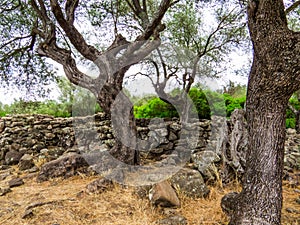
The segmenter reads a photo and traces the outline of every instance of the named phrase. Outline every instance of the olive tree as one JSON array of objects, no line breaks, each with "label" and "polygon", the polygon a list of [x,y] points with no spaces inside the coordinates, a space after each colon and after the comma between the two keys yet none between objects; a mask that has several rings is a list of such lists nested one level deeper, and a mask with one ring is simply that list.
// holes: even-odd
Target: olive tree
[{"label": "olive tree", "polygon": [[[5,0],[0,5],[2,18],[0,26],[3,34],[1,38],[1,77],[9,81],[14,80],[18,84],[23,82],[30,86],[33,81],[39,82],[47,82],[54,72],[49,68],[45,57],[53,60],[62,66],[66,77],[74,84],[86,89],[93,93],[101,108],[109,115],[113,110],[119,119],[118,124],[128,124],[119,126],[115,130],[115,136],[135,143],[134,139],[135,133],[135,125],[131,103],[127,96],[122,93],[122,85],[126,71],[133,65],[145,57],[160,44],[160,32],[165,29],[162,20],[166,12],[176,1],[171,0],[153,1],[128,0],[124,1],[89,1],[69,0],[65,1],[55,0]],[[109,46],[101,49],[100,45],[92,45],[88,43],[89,36],[77,28],[85,16],[88,10],[93,24],[102,23],[105,18],[109,17],[107,28],[113,27],[111,34],[113,41]],[[116,138],[116,142],[110,153],[115,157],[126,164],[139,164],[139,157],[134,144],[129,145],[123,144],[120,138]],[[98,77],[93,77],[79,69],[78,63],[82,60],[91,62],[98,68]],[[131,25],[137,27],[131,37],[124,37],[119,30],[120,26],[124,26],[127,18]],[[108,30],[101,30],[102,33],[108,33]],[[103,8],[112,10],[102,12]],[[152,6],[153,2],[157,3]]]},{"label": "olive tree", "polygon": [[[289,29],[287,18],[288,8],[286,11],[283,0],[250,0],[248,3],[248,24],[254,51],[254,59],[249,77],[246,106],[246,117],[248,124],[248,146],[246,162],[246,169],[243,181],[243,189],[241,193],[237,195],[232,195],[232,212],[230,224],[250,224],[280,224],[281,219],[282,199],[282,188],[283,166],[285,134],[285,117],[288,101],[292,94],[300,88],[300,33]],[[297,1],[291,6],[299,5],[299,1]]]}]

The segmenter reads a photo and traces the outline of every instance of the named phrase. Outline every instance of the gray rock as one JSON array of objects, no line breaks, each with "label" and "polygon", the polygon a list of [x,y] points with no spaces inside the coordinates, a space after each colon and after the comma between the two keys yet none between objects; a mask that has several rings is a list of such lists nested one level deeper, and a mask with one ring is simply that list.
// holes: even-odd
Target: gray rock
[{"label": "gray rock", "polygon": [[198,152],[193,154],[192,156],[192,160],[194,163],[199,169],[200,170],[204,170],[210,164],[214,162],[219,162],[220,160],[220,158],[215,152],[211,151],[205,151],[201,152]]},{"label": "gray rock", "polygon": [[18,164],[22,156],[22,153],[21,153],[17,151],[13,150],[8,152],[7,152],[5,156],[5,161],[7,165],[14,165]]},{"label": "gray rock", "polygon": [[95,193],[99,194],[104,192],[112,188],[113,186],[113,185],[112,181],[108,180],[104,178],[100,178],[100,179],[95,180],[86,186],[86,188],[85,192],[91,194],[91,193]]},{"label": "gray rock", "polygon": [[177,190],[189,197],[197,198],[206,197],[209,195],[210,191],[209,189],[204,182],[204,181],[201,175],[198,171],[186,168],[183,168],[176,174],[170,179],[172,186]]},{"label": "gray rock", "polygon": [[220,160],[220,158],[215,152],[211,151],[206,151],[202,152],[197,152],[193,154],[192,155],[192,161],[194,165],[198,170],[204,177],[205,181],[209,183],[214,183],[217,177],[216,174],[217,169],[214,163],[219,162]]},{"label": "gray rock", "polygon": [[4,131],[5,127],[5,121],[1,119],[0,120],[0,133]]},{"label": "gray rock", "polygon": [[24,155],[23,155],[19,162],[18,166],[20,171],[29,169],[33,167],[34,167],[34,165],[33,156],[29,155],[30,154],[26,154]]},{"label": "gray rock", "polygon": [[11,189],[7,187],[8,188],[4,188],[0,187],[0,196],[3,196],[12,191],[11,190]]},{"label": "gray rock", "polygon": [[79,172],[84,172],[87,168],[89,166],[83,156],[78,154],[68,154],[70,155],[63,156],[57,159],[44,164],[41,168],[41,169],[37,177],[37,181],[40,182],[48,180],[51,178],[59,177],[63,177],[65,178],[70,177],[75,175]]},{"label": "gray rock", "polygon": [[236,192],[231,192],[223,196],[223,197],[221,201],[221,207],[223,211],[227,216],[231,216],[234,211],[235,207],[237,203],[236,200],[237,202],[238,193]]},{"label": "gray rock", "polygon": [[175,215],[158,221],[157,224],[164,225],[186,225],[187,223],[187,219],[184,217],[180,215]]},{"label": "gray rock", "polygon": [[8,182],[9,187],[11,188],[20,186],[24,184],[24,183],[23,179],[19,178],[14,178]]}]

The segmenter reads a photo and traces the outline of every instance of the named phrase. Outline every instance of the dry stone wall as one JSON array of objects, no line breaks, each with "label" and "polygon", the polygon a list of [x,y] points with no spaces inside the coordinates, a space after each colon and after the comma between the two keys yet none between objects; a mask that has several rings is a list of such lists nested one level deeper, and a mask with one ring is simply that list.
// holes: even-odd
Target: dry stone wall
[{"label": "dry stone wall", "polygon": [[[21,158],[30,155],[37,160],[51,161],[68,152],[86,152],[92,150],[112,148],[114,142],[114,138],[109,118],[105,114],[101,113],[94,116],[73,118],[56,118],[46,115],[13,115],[0,118],[0,165],[10,165],[20,163]],[[233,153],[234,149],[230,145],[232,141],[232,132],[234,129],[234,121],[228,121],[223,118],[214,117],[212,121],[206,120],[195,121],[193,125],[199,127],[199,139],[190,141],[196,141],[196,145],[191,154],[191,159],[188,163],[189,167],[199,170],[206,181],[215,180],[219,174],[223,175],[219,170],[226,164],[227,167],[242,173],[242,162],[238,162],[236,157],[240,154]],[[163,120],[159,119],[150,120],[146,119],[137,120],[138,130],[138,136],[141,140],[142,149],[141,154],[145,161],[158,160],[162,159],[165,155],[170,154],[179,141],[179,134],[181,130],[181,126],[177,119],[167,119]],[[293,130],[289,129],[287,133],[285,164],[286,171],[300,170],[300,135]],[[244,144],[246,140],[235,141],[235,145],[239,142]],[[222,176],[228,177],[227,173]],[[244,139],[244,135],[239,135]],[[240,161],[245,160],[240,157]]]}]

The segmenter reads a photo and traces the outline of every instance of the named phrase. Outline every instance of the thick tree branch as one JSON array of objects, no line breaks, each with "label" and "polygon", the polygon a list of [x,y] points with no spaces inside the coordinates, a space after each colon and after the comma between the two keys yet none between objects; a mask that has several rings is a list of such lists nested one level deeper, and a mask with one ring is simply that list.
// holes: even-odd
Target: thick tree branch
[{"label": "thick tree branch", "polygon": [[285,9],[285,11],[286,15],[287,15],[293,11],[298,7],[300,6],[300,0],[297,1],[292,4],[292,5]]},{"label": "thick tree branch", "polygon": [[73,24],[75,19],[75,11],[78,6],[79,0],[67,0],[65,6],[65,10],[67,18],[65,19],[71,24]]},{"label": "thick tree branch", "polygon": [[[249,27],[253,35],[251,36],[256,36],[258,32],[266,37],[267,37],[271,31],[280,29],[285,28],[286,28],[287,24],[287,20],[285,11],[283,1],[261,0],[251,0],[249,1],[248,10],[248,21]],[[264,10],[267,8],[275,8],[278,10],[272,10],[268,11]]]},{"label": "thick tree branch", "polygon": [[138,41],[147,40],[156,32],[158,33],[162,31],[165,27],[161,25],[161,21],[167,11],[171,5],[172,0],[162,0],[161,5],[160,3],[159,9],[157,13],[151,22],[147,27],[142,35],[137,38]]},{"label": "thick tree branch", "polygon": [[[97,49],[92,46],[87,44],[85,40],[79,31],[75,28],[73,24],[68,22],[69,21],[65,20],[64,15],[60,6],[57,0],[50,0],[50,3],[52,11],[57,21],[66,34],[70,41],[77,50],[86,58],[91,61],[96,61],[100,53]],[[77,7],[74,7],[74,11],[75,9]]]},{"label": "thick tree branch", "polygon": [[71,55],[71,52],[62,48],[59,47],[54,43],[49,44],[45,43],[41,43],[38,49],[38,53],[40,56],[44,56],[50,58],[63,66],[66,75],[69,80],[74,84],[87,89],[94,93],[96,93],[95,83],[93,79],[80,71],[77,67],[75,61]]}]

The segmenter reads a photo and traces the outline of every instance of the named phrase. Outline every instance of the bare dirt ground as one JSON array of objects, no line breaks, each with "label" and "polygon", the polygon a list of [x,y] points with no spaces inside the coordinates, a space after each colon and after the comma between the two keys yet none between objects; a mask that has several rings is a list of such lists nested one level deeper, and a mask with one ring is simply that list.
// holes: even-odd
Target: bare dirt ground
[{"label": "bare dirt ground", "polygon": [[[41,183],[37,183],[34,176],[23,175],[25,184],[18,187],[12,188],[12,192],[0,197],[0,225],[89,225],[93,224],[100,225],[145,225],[156,224],[157,221],[168,216],[162,209],[152,206],[148,200],[139,198],[134,192],[134,187],[122,187],[118,185],[114,185],[112,189],[100,194],[78,194],[92,181],[98,178],[97,176],[78,176],[67,179],[57,179]],[[180,214],[187,218],[189,225],[212,224],[228,224],[228,219],[222,212],[220,206],[220,202],[223,195],[231,191],[238,191],[240,188],[236,184],[225,188],[215,187],[211,187],[211,191],[210,196],[206,199],[191,199],[183,196],[179,196],[181,200],[181,207],[175,210]],[[284,189],[284,204],[282,214],[282,224],[287,225],[300,225],[300,204],[296,202],[300,195],[297,191],[299,187],[292,187],[285,182]],[[291,212],[290,209],[297,210]]]}]

